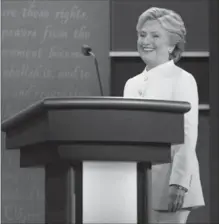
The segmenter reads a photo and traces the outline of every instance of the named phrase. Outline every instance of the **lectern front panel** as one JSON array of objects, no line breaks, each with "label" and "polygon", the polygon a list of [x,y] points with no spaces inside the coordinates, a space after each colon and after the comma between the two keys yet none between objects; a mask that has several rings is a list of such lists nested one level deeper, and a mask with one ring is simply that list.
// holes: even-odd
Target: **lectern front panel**
[{"label": "lectern front panel", "polygon": [[50,111],[48,115],[50,126],[50,136],[51,140],[94,142],[115,142],[138,143],[158,142],[163,143],[183,143],[183,115],[175,113],[148,111],[118,110],[89,110],[78,109],[74,110],[56,110]]}]

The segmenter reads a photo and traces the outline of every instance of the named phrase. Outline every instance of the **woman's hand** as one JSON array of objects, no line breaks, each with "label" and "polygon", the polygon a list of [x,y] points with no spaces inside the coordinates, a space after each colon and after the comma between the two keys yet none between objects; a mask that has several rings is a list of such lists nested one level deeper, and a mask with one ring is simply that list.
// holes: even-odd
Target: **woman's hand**
[{"label": "woman's hand", "polygon": [[170,185],[172,186],[169,186],[169,195],[168,208],[169,212],[175,212],[181,209],[183,205],[185,195],[186,191],[186,190],[183,189],[174,185]]}]

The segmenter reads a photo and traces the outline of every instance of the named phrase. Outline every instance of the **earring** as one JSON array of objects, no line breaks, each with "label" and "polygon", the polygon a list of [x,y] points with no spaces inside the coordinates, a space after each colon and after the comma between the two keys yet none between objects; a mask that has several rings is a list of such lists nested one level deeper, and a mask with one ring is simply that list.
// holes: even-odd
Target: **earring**
[{"label": "earring", "polygon": [[169,60],[173,59],[172,58],[172,51],[169,47],[168,52],[169,56]]},{"label": "earring", "polygon": [[172,52],[172,51],[169,47],[168,52],[170,55]]}]

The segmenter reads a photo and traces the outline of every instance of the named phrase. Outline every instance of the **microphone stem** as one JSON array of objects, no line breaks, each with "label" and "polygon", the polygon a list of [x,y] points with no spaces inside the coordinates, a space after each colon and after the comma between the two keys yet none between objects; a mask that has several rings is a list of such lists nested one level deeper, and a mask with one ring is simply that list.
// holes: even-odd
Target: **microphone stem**
[{"label": "microphone stem", "polygon": [[101,81],[100,76],[98,65],[97,59],[96,58],[94,54],[92,53],[94,52],[90,52],[90,56],[91,55],[94,57],[95,65],[97,73],[99,83],[101,96],[103,96],[103,90]]}]

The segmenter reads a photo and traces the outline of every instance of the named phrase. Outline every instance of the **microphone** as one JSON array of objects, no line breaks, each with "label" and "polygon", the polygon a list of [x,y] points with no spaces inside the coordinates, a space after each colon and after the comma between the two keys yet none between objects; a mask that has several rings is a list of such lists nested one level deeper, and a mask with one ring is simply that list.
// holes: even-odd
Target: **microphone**
[{"label": "microphone", "polygon": [[96,70],[99,84],[101,96],[103,96],[103,90],[101,81],[100,76],[98,64],[98,62],[95,55],[92,51],[91,47],[90,47],[87,45],[83,45],[81,49],[82,50],[82,54],[86,56],[90,56],[90,55],[94,58]]}]

